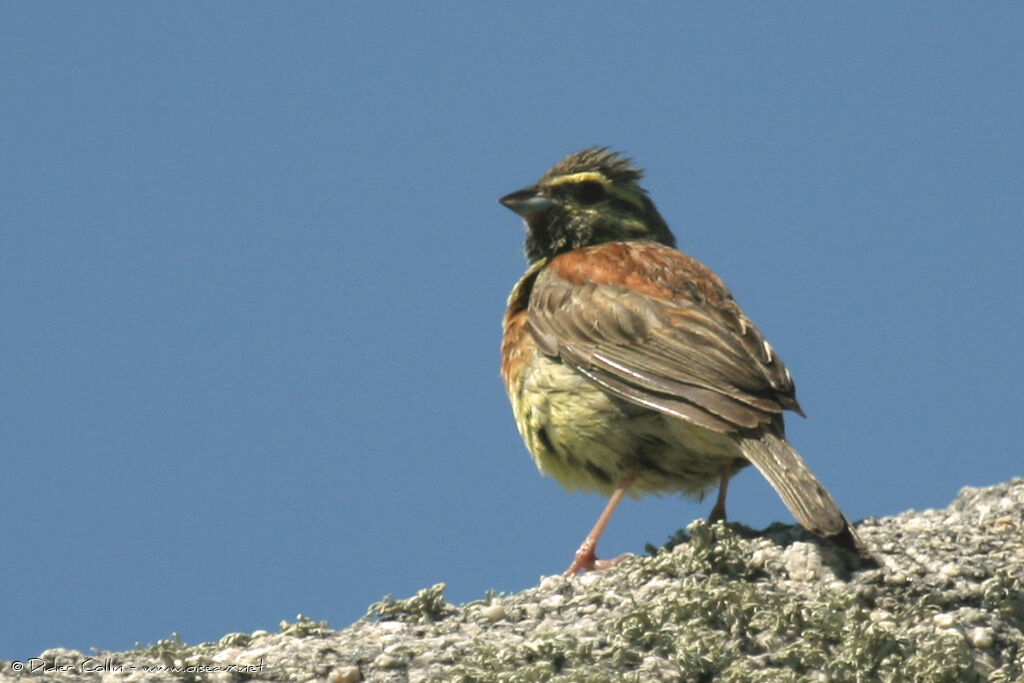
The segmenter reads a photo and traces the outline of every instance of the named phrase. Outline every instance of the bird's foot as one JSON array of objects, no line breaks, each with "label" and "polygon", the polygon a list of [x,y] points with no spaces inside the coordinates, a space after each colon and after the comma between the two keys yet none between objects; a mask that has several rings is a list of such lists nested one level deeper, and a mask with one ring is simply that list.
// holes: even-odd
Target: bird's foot
[{"label": "bird's foot", "polygon": [[710,524],[720,521],[725,522],[727,520],[724,503],[723,505],[716,504],[712,510],[708,520]]},{"label": "bird's foot", "polygon": [[595,560],[594,569],[608,569],[613,567],[625,560],[636,556],[632,553],[623,553],[623,554],[615,558],[607,560]]},{"label": "bird's foot", "polygon": [[591,531],[576,552],[572,563],[562,575],[567,577],[572,576],[582,570],[603,569],[613,566],[623,559],[626,555],[621,556],[612,560],[597,560],[595,552],[597,543],[611,515],[635,479],[635,472],[630,472],[622,478]]},{"label": "bird's foot", "polygon": [[598,559],[595,554],[596,544],[585,541],[576,552],[573,561],[567,570],[562,575],[566,577],[570,577],[581,571],[601,570],[610,568],[615,566],[622,561],[626,559],[635,556],[631,553],[625,553],[613,559]]},{"label": "bird's foot", "polygon": [[727,469],[722,472],[717,498],[709,517],[709,523],[713,524],[719,521],[725,522],[727,520],[726,511],[726,495],[729,479],[736,470],[732,469]]},{"label": "bird's foot", "polygon": [[568,577],[575,575],[578,571],[589,571],[595,568],[598,561],[596,557],[596,543],[588,537],[581,545],[574,555],[574,560],[563,574],[563,576]]}]

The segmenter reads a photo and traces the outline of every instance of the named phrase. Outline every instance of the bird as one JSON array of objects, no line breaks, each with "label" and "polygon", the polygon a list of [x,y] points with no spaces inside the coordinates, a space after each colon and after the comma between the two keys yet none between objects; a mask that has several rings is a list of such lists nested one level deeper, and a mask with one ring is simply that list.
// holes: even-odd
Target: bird
[{"label": "bird", "polygon": [[644,174],[629,158],[606,147],[591,147],[564,157],[532,185],[504,196],[498,201],[524,219],[527,270],[511,290],[502,323],[501,374],[519,432],[537,467],[567,489],[597,492],[610,499],[563,575],[613,566],[618,560],[597,559],[596,544],[622,498],[676,492],[700,500],[717,486],[718,493],[709,521],[726,521],[726,490],[731,477],[750,464],[762,473],[802,527],[864,557],[869,552],[832,497],[785,438],[783,411],[802,414],[790,372],[760,331],[743,312],[722,280],[701,262],[677,249],[675,237],[640,183]]}]

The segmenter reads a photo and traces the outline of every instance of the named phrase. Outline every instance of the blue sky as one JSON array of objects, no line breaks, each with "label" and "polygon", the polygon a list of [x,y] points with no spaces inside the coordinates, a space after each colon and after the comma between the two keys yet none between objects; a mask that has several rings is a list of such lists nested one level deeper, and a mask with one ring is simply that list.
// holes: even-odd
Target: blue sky
[{"label": "blue sky", "polygon": [[[516,433],[498,373],[499,323],[508,291],[524,269],[521,222],[495,200],[530,183],[565,154],[595,143],[626,151],[648,172],[646,185],[684,249],[715,269],[791,368],[808,419],[790,418],[789,436],[852,519],[945,505],[965,485],[990,485],[1021,474],[1024,205],[1024,5],[1016,3],[705,4],[497,3],[33,3],[6,3],[0,22],[0,157],[0,320],[0,530],[5,548],[0,570],[0,659],[25,658],[49,647],[123,649],[178,633],[189,643],[276,625],[300,612],[342,628],[387,592],[401,597],[443,580],[453,602],[524,588],[564,568],[605,502],[599,496],[569,495],[537,472]],[[605,555],[642,551],[711,508],[668,495],[622,505],[598,548]],[[747,470],[730,487],[730,517],[755,527],[792,519],[762,477]]]}]

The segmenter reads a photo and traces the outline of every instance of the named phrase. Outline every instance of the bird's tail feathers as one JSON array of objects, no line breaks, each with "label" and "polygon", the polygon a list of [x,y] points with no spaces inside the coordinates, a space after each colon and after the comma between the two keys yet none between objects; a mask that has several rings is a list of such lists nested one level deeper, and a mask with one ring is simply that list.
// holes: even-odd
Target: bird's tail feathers
[{"label": "bird's tail feathers", "polygon": [[859,554],[867,556],[868,551],[827,490],[809,469],[800,456],[785,439],[771,434],[763,434],[756,438],[749,437],[742,440],[741,447],[744,455],[767,479],[799,523],[807,529]]}]

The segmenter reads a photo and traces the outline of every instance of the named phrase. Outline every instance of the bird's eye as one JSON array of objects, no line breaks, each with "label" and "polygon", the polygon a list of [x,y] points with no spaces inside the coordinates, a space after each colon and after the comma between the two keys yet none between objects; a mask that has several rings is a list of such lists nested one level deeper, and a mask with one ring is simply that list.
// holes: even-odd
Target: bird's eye
[{"label": "bird's eye", "polygon": [[586,181],[578,184],[574,190],[574,194],[577,200],[582,204],[587,205],[594,204],[605,198],[605,188],[601,183],[594,181]]}]

